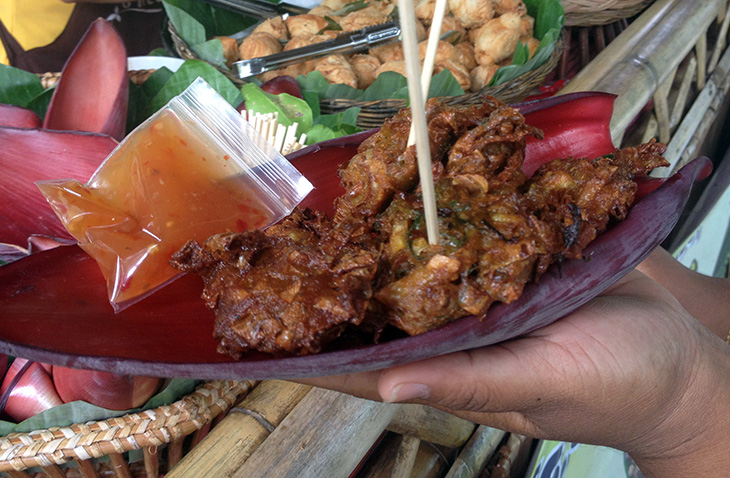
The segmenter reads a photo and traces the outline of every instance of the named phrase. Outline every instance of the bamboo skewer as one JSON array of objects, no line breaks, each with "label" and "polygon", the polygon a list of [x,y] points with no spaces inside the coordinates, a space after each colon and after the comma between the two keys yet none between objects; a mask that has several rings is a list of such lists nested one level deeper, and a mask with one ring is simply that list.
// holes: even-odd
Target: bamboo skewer
[{"label": "bamboo skewer", "polygon": [[[421,73],[421,85],[424,104],[427,100],[434,66],[436,54],[438,48],[442,26],[447,4],[447,0],[436,0],[433,20],[431,25],[423,67]],[[415,144],[415,128],[412,121],[408,142],[408,146]]]},{"label": "bamboo skewer", "polygon": [[432,169],[430,148],[426,122],[424,101],[420,81],[420,65],[416,33],[414,6],[412,2],[402,2],[398,9],[403,38],[403,48],[405,57],[412,123],[415,130],[417,156],[427,234],[429,244],[435,245],[439,243],[438,220]]}]

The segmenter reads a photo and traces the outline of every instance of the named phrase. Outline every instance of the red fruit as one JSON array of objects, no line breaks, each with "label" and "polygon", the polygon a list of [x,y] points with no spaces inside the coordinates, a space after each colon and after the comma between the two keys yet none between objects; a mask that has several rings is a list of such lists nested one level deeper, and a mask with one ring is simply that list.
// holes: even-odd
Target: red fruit
[{"label": "red fruit", "polygon": [[286,93],[301,99],[303,98],[302,92],[297,81],[293,77],[284,75],[276,77],[262,84],[261,88],[265,91],[271,94],[277,94]]},{"label": "red fruit", "polygon": [[50,408],[63,404],[54,387],[50,374],[46,368],[50,365],[33,362],[20,358],[16,358],[9,368],[0,388],[0,402],[6,400],[4,404],[4,411],[15,420],[20,422]]},{"label": "red fruit", "polygon": [[155,394],[161,382],[161,378],[126,375],[119,375],[107,372],[53,366],[53,379],[60,398],[67,403],[72,401],[81,400],[110,410],[125,410],[140,407]]}]

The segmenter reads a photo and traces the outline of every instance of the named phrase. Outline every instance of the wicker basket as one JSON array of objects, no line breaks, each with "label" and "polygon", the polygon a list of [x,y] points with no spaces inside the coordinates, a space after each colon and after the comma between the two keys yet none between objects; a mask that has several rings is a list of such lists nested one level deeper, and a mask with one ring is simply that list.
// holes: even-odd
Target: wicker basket
[{"label": "wicker basket", "polygon": [[[549,73],[555,68],[559,61],[564,43],[564,35],[561,34],[549,59],[541,66],[510,81],[496,86],[486,87],[478,92],[446,98],[448,104],[462,104],[466,105],[478,102],[480,97],[486,94],[494,96],[507,103],[519,102],[529,95],[532,90],[541,84]],[[380,127],[387,118],[392,116],[406,105],[406,101],[401,99],[393,99],[364,102],[346,99],[323,99],[321,103],[321,113],[326,114],[338,113],[352,107],[361,107],[357,122],[360,127],[366,129]],[[200,59],[179,35],[172,23],[168,20],[168,30],[176,53],[183,59]],[[237,85],[243,85],[245,81],[236,76],[231,70],[215,67]]]},{"label": "wicker basket", "polygon": [[[499,85],[486,87],[477,92],[456,96],[442,98],[447,104],[456,105],[468,105],[480,102],[483,95],[491,95],[508,104],[516,103],[523,100],[537,87],[541,85],[550,72],[556,67],[561,57],[562,50],[565,42],[564,34],[561,34],[549,58],[543,65],[512,80]],[[343,99],[323,99],[321,103],[321,113],[326,114],[337,113],[352,107],[361,107],[357,122],[360,127],[366,129],[380,127],[387,118],[391,117],[407,105],[406,100],[398,99],[384,100],[365,102]]]},{"label": "wicker basket", "polygon": [[[186,451],[198,443],[209,429],[215,418],[230,409],[232,405],[255,386],[255,382],[241,381],[212,381],[202,385],[193,393],[172,404],[141,412],[101,421],[75,424],[67,427],[57,427],[25,433],[14,433],[0,439],[0,470],[15,478],[33,476],[24,470],[39,466],[49,477],[88,477],[109,476],[106,472],[113,470],[118,478],[141,476],[155,478],[176,464]],[[142,450],[143,460],[131,463],[126,453],[132,450]],[[58,466],[67,463],[76,466],[62,467]],[[161,457],[163,449],[167,450],[165,456]],[[104,457],[108,460],[91,460]]]},{"label": "wicker basket", "polygon": [[634,16],[641,12],[651,4],[654,0],[610,0],[602,1],[580,0],[561,0],[565,13],[565,26],[582,26],[603,25]]}]

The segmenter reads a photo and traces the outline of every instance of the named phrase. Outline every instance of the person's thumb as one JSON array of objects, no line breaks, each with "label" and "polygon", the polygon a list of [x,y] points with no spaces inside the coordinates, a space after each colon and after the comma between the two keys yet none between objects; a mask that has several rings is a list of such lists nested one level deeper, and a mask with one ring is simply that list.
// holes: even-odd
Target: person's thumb
[{"label": "person's thumb", "polygon": [[513,411],[536,405],[541,401],[538,390],[545,390],[541,371],[529,365],[535,362],[526,352],[531,344],[523,343],[541,339],[525,339],[504,346],[500,345],[455,353],[393,368],[383,371],[378,382],[378,391],[385,402],[417,402],[454,410],[495,413]]}]

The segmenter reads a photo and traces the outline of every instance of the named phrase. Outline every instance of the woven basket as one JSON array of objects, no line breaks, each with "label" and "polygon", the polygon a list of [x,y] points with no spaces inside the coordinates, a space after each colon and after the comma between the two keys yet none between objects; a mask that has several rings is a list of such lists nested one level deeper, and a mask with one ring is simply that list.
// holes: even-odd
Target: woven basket
[{"label": "woven basket", "polygon": [[[498,98],[506,103],[514,103],[523,100],[535,87],[539,86],[558,63],[564,43],[564,36],[561,34],[550,57],[543,65],[508,82],[496,86],[486,87],[478,92],[446,98],[447,104],[462,104],[466,105],[478,102],[481,96],[487,94]],[[352,107],[361,107],[357,122],[359,127],[366,129],[380,127],[387,118],[392,116],[406,106],[406,101],[401,99],[393,99],[365,102],[346,99],[323,99],[321,103],[321,113],[326,114],[338,113]],[[200,59],[179,35],[172,23],[168,20],[168,30],[177,55],[184,59]],[[229,70],[215,67],[238,86],[247,83]]]},{"label": "woven basket", "polygon": [[[547,76],[556,66],[560,60],[565,41],[564,34],[561,34],[549,58],[543,65],[512,80],[499,85],[486,87],[478,92],[442,98],[447,104],[456,105],[470,105],[480,102],[483,95],[491,95],[508,104],[516,103],[523,100],[537,87],[541,85]],[[365,129],[380,127],[387,118],[391,117],[407,105],[406,100],[400,99],[394,99],[365,102],[343,99],[323,99],[321,103],[321,113],[326,114],[337,113],[352,107],[359,107],[361,110],[357,120],[358,126]]]},{"label": "woven basket", "polygon": [[[216,417],[230,409],[232,405],[255,386],[255,382],[241,381],[212,381],[202,385],[193,393],[172,404],[107,420],[76,424],[66,427],[57,427],[25,433],[14,433],[0,439],[0,470],[15,478],[32,476],[24,471],[38,466],[50,477],[90,477],[107,476],[111,468],[118,478],[141,476],[156,478],[176,464],[188,450],[198,443],[209,429]],[[142,449],[144,459],[131,463],[125,452]],[[68,463],[76,466],[62,467],[58,466]],[[106,457],[110,460],[91,460]],[[166,448],[165,457],[160,456]]]},{"label": "woven basket", "polygon": [[608,0],[602,1],[580,0],[561,0],[565,13],[565,26],[582,26],[603,25],[612,23],[618,20],[629,18],[640,13],[651,4],[654,0]]},{"label": "woven basket", "polygon": [[[185,60],[194,59],[200,59],[190,48],[188,44],[181,37],[173,25],[171,21],[168,20],[167,25],[167,29],[171,39],[174,52],[176,54],[181,58]],[[247,82],[236,75],[232,71],[225,68],[221,68],[214,64],[213,66],[235,84],[241,86]]]}]

